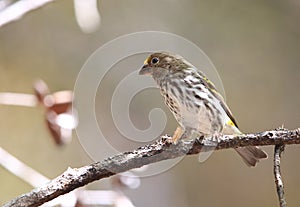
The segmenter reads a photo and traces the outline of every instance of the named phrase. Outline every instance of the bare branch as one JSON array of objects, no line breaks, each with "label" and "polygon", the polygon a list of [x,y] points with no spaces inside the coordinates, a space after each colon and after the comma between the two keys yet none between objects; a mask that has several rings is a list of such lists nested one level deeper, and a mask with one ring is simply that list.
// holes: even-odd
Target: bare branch
[{"label": "bare branch", "polygon": [[286,207],[286,201],[284,197],[284,187],[281,175],[280,164],[281,154],[284,150],[284,147],[286,147],[282,144],[277,144],[279,145],[275,145],[274,152],[274,170],[275,182],[277,190],[277,192],[280,204],[280,207]]},{"label": "bare branch", "polygon": [[[179,141],[175,146],[166,141],[169,136],[164,136],[159,140],[152,144],[141,147],[133,151],[125,152],[108,158],[100,162],[97,162],[90,165],[79,168],[69,169],[55,179],[43,186],[35,189],[28,193],[20,196],[14,199],[5,205],[5,207],[30,206],[38,206],[59,196],[92,182],[100,179],[109,177],[113,175],[149,164],[168,159],[171,159],[183,156],[187,154],[196,154],[203,150],[207,151],[211,150],[207,145],[204,146],[203,141],[191,141],[187,142]],[[211,146],[216,150],[249,146],[258,146],[287,144],[300,144],[300,128],[292,130],[267,131],[255,134],[249,134],[236,136],[230,135],[219,136],[219,142],[217,146]]]}]

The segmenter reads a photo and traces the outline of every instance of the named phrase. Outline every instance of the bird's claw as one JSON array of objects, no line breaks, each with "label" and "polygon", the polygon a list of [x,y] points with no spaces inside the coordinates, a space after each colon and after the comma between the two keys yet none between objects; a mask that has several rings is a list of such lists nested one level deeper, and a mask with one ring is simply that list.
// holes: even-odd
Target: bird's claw
[{"label": "bird's claw", "polygon": [[214,134],[210,137],[204,138],[203,140],[203,144],[207,146],[217,146],[220,140],[219,138],[221,135],[221,133],[216,133]]}]

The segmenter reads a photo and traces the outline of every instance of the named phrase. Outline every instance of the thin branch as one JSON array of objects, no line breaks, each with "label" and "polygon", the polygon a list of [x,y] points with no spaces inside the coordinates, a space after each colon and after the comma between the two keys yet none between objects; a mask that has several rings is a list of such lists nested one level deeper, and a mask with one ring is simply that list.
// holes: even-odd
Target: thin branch
[{"label": "thin branch", "polygon": [[284,197],[284,186],[283,181],[281,175],[280,164],[281,154],[284,150],[285,145],[281,144],[277,144],[279,145],[275,145],[274,152],[274,170],[275,182],[277,190],[278,197],[279,199],[280,207],[286,207],[286,201]]},{"label": "thin branch", "polygon": [[[196,154],[201,151],[208,151],[212,149],[204,145],[202,141],[191,141],[187,142],[179,141],[175,146],[166,141],[167,137],[166,135],[159,140],[152,144],[144,146],[132,151],[122,153],[108,158],[100,162],[98,162],[79,168],[70,168],[62,174],[45,185],[35,189],[28,193],[15,198],[5,205],[5,207],[30,206],[38,206],[59,196],[92,182],[100,179],[109,177],[113,175],[146,165],[164,160],[171,159],[183,156],[187,154]],[[220,136],[218,145],[213,149],[218,150],[232,148],[250,146],[258,146],[287,144],[300,144],[300,128],[293,130],[267,131],[255,134],[249,134],[237,136],[229,135]]]}]

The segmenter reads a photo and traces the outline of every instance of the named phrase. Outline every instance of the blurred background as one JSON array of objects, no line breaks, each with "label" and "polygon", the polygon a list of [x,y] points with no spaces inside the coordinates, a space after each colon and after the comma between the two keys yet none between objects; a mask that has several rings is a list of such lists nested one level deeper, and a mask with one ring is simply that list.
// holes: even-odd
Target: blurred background
[{"label": "blurred background", "polygon": [[[182,36],[198,45],[209,57],[216,67],[223,82],[226,93],[226,100],[243,132],[257,132],[276,128],[280,126],[291,129],[299,127],[300,121],[300,98],[299,94],[300,84],[300,2],[295,0],[279,1],[244,1],[154,0],[150,1],[140,0],[119,1],[115,0],[102,0],[97,2],[101,18],[94,28],[85,28],[75,16],[74,2],[70,0],[57,0],[27,14],[20,19],[0,27],[0,93],[7,92],[33,94],[33,83],[39,78],[44,80],[52,92],[63,90],[73,90],[76,79],[81,68],[87,59],[97,48],[119,36],[134,32],[149,30],[169,32]],[[178,164],[166,172],[141,179],[140,188],[123,190],[135,206],[209,206],[213,207],[238,206],[278,206],[272,166],[273,147],[263,147],[271,155],[254,168],[247,167],[233,150],[216,151],[205,163],[198,163],[197,156],[186,157]],[[45,111],[42,106],[28,107],[0,104],[0,146],[25,163],[49,178],[54,178],[69,167],[79,167],[93,162],[82,148],[74,132],[72,141],[68,145],[57,147],[52,139],[45,121]],[[97,117],[104,125],[106,135],[117,144],[122,137],[114,126],[110,112],[110,101],[112,93],[125,72],[116,67],[99,86],[96,98],[96,109]],[[287,146],[282,161],[282,169],[287,201],[290,206],[300,206],[299,190],[300,181],[299,177],[300,169],[298,158],[300,154],[300,146]],[[161,107],[169,117],[165,133],[172,134],[177,124],[164,104],[158,90],[152,89],[134,100],[130,115],[139,128],[146,128],[149,124],[147,115],[151,108]],[[0,166],[0,205],[21,194],[29,191],[33,188]],[[111,189],[111,182],[107,179],[88,185],[87,189]],[[121,151],[136,148],[138,144],[122,143]],[[142,103],[147,103],[144,109]]]}]

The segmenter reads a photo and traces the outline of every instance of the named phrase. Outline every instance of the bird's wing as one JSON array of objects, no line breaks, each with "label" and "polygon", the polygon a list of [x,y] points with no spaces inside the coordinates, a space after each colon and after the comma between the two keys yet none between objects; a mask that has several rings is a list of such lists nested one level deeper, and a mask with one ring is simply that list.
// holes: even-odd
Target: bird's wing
[{"label": "bird's wing", "polygon": [[221,95],[217,90],[215,86],[202,72],[198,71],[200,75],[203,79],[204,80],[204,84],[208,89],[219,101],[222,107],[225,111],[228,116],[231,120],[234,125],[238,128],[237,123],[234,118],[232,113],[224,100],[224,99]]}]

